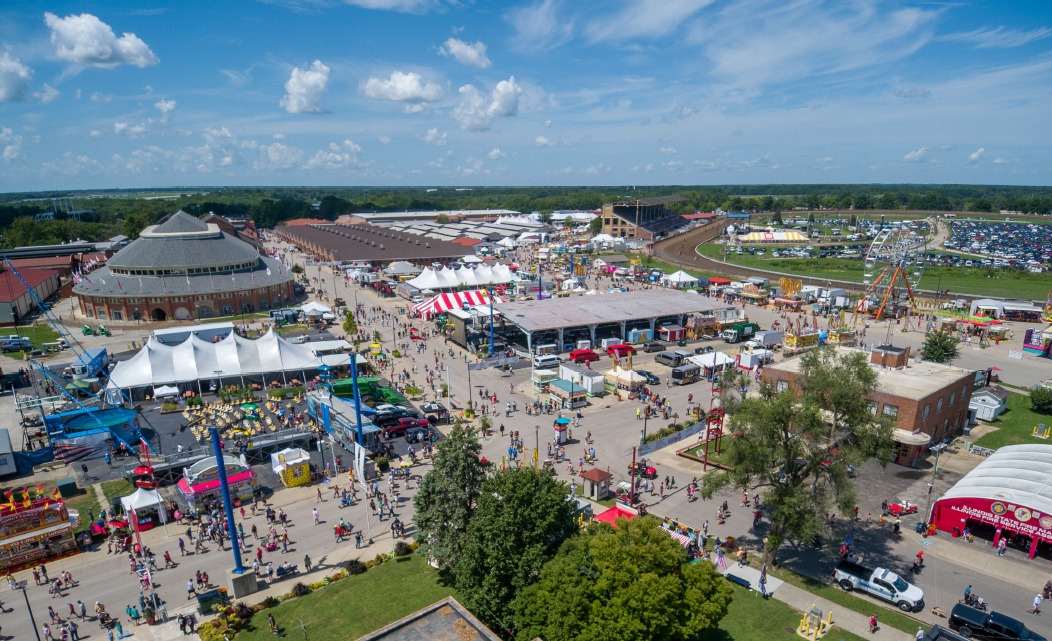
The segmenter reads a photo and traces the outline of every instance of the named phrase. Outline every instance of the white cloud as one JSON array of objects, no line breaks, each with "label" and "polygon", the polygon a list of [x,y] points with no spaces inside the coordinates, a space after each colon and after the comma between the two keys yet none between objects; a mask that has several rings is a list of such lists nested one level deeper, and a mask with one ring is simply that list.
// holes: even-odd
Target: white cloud
[{"label": "white cloud", "polygon": [[591,41],[625,40],[635,38],[659,38],[669,34],[694,14],[712,3],[714,0],[630,0],[623,4],[623,8],[619,11],[601,19],[593,19],[584,30]]},{"label": "white cloud", "polygon": [[517,31],[513,43],[517,48],[532,50],[554,48],[570,40],[574,31],[574,20],[562,12],[562,0],[544,0],[531,6],[513,10],[507,14],[507,19]]},{"label": "white cloud", "polygon": [[367,9],[392,11],[406,13],[420,13],[443,3],[437,0],[344,0],[346,4],[361,7]]},{"label": "white cloud", "polygon": [[493,148],[487,155],[490,160],[496,160],[505,157],[506,153],[499,148]]},{"label": "white cloud", "polygon": [[926,160],[930,148],[927,146],[923,146],[906,154],[903,158],[903,162],[910,162],[917,163]]},{"label": "white cloud", "polygon": [[378,141],[382,144],[386,145],[391,143],[391,139],[388,135],[378,134],[376,137]]},{"label": "white cloud", "polygon": [[925,88],[913,87],[900,90],[896,95],[902,98],[913,100],[917,100],[929,98],[931,95],[931,91]]},{"label": "white cloud", "polygon": [[58,90],[45,83],[42,91],[33,93],[33,99],[44,104],[49,104],[55,101],[59,97],[60,93]]},{"label": "white cloud", "polygon": [[361,147],[352,141],[348,139],[343,141],[342,145],[335,143],[330,143],[327,150],[319,150],[306,162],[305,169],[339,170],[349,168],[358,164]]},{"label": "white cloud", "polygon": [[110,27],[91,14],[70,15],[63,19],[51,13],[45,13],[45,21],[51,32],[51,41],[56,47],[56,57],[77,64],[99,67],[112,67],[128,64],[142,68],[155,65],[160,61],[143,40],[132,33],[125,33],[118,39]]},{"label": "white cloud", "polygon": [[425,82],[420,74],[413,72],[404,72],[395,70],[387,79],[372,77],[362,83],[361,88],[365,95],[376,100],[386,100],[407,103],[406,112],[417,112],[426,109],[425,103],[436,101],[442,97],[444,92],[440,85]]},{"label": "white cloud", "polygon": [[253,169],[263,171],[277,170],[279,171],[292,169],[300,165],[303,159],[304,154],[302,150],[288,146],[282,143],[274,143],[270,145],[261,145],[258,149],[259,155],[258,160],[253,163]]},{"label": "white cloud", "polygon": [[11,57],[9,53],[5,51],[0,54],[0,103],[17,101],[27,98],[29,82],[33,74],[32,70],[16,58]]},{"label": "white cloud", "polygon": [[517,114],[519,100],[522,90],[516,83],[514,76],[510,76],[508,80],[499,81],[487,98],[472,85],[465,85],[459,88],[460,99],[451,116],[460,124],[463,129],[474,130],[484,130],[489,128],[492,121],[495,117],[508,117]]},{"label": "white cloud", "polygon": [[126,136],[130,138],[139,138],[145,135],[148,129],[146,123],[131,124],[123,121],[114,122],[114,133],[119,136]]},{"label": "white cloud", "polygon": [[424,137],[423,136],[423,141],[428,144],[434,146],[445,146],[447,143],[447,134],[444,132],[440,133],[437,128],[429,128]]},{"label": "white cloud", "polygon": [[981,147],[975,151],[968,156],[968,161],[973,163],[978,161],[982,159],[985,154],[985,148]]},{"label": "white cloud", "polygon": [[23,136],[16,135],[13,130],[7,127],[0,127],[0,159],[7,161],[16,160],[21,154]]},{"label": "white cloud", "polygon": [[287,137],[284,133],[278,132],[273,134],[272,135],[272,139],[277,140],[283,140]]},{"label": "white cloud", "polygon": [[1009,159],[998,157],[1000,158],[995,158],[992,162],[996,165],[1001,165],[1014,164],[1020,161],[1017,159]]},{"label": "white cloud", "polygon": [[1026,31],[999,26],[995,28],[981,28],[973,31],[946,35],[940,40],[966,42],[978,49],[999,48],[1010,48],[1019,47],[1052,36],[1052,28],[1041,27]]},{"label": "white cloud", "polygon": [[331,69],[319,60],[315,60],[309,67],[304,68],[294,67],[289,79],[285,84],[286,93],[280,101],[280,105],[287,113],[321,113],[320,101],[326,91]]},{"label": "white cloud", "polygon": [[171,115],[176,107],[176,100],[167,100],[163,99],[154,104],[154,107],[162,112],[161,122],[165,124],[170,123]]},{"label": "white cloud", "polygon": [[112,101],[113,97],[111,94],[103,94],[99,92],[93,92],[90,98],[92,102],[101,103],[107,103]]},{"label": "white cloud", "polygon": [[659,153],[663,155],[673,155],[677,154],[677,149],[673,147],[660,147]]},{"label": "white cloud", "polygon": [[550,119],[546,119],[543,123],[545,127],[551,127],[553,121]]},{"label": "white cloud", "polygon": [[93,129],[89,132],[89,136],[93,138],[100,138],[104,136],[104,133],[100,130],[96,129]]},{"label": "white cloud", "polygon": [[544,136],[537,136],[534,141],[535,146],[540,147],[553,147],[554,143]]},{"label": "white cloud", "polygon": [[477,41],[473,44],[467,43],[455,38],[449,38],[443,44],[439,50],[443,56],[452,57],[458,62],[465,65],[483,68],[487,68],[491,66],[491,61],[487,58],[487,48],[484,42]]}]

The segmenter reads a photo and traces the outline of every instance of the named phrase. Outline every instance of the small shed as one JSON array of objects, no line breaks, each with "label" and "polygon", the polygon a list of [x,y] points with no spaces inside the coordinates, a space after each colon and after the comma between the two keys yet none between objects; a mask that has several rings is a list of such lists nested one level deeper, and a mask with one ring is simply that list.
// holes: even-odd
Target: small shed
[{"label": "small shed", "polygon": [[661,340],[668,342],[676,342],[684,340],[686,332],[684,327],[677,325],[665,325],[656,329]]},{"label": "small shed", "polygon": [[588,405],[587,397],[587,393],[584,387],[571,381],[556,379],[550,382],[549,387],[549,392],[550,396],[558,405],[561,409],[574,409]]},{"label": "small shed", "polygon": [[293,487],[307,484],[311,481],[310,466],[310,456],[305,450],[298,448],[287,448],[279,452],[271,453],[271,459],[272,469],[280,478],[285,487]]},{"label": "small shed", "polygon": [[585,390],[586,394],[590,396],[601,395],[605,393],[604,376],[601,372],[597,372],[584,365],[582,365],[568,361],[560,364],[559,371],[559,378],[572,382]]},{"label": "small shed", "polygon": [[613,478],[612,474],[598,468],[591,468],[584,472],[581,477],[584,481],[584,492],[586,497],[595,501],[600,501],[608,497],[611,493],[610,486]]},{"label": "small shed", "polygon": [[974,410],[976,419],[986,421],[992,421],[1005,411],[1010,392],[997,385],[985,387],[973,392],[969,405],[969,409]]}]

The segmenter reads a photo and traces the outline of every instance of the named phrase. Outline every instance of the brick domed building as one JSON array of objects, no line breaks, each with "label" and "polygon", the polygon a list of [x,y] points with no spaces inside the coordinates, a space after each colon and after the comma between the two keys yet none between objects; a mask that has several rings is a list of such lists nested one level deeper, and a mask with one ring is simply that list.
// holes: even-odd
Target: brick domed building
[{"label": "brick domed building", "polygon": [[184,320],[247,313],[285,306],[293,302],[293,275],[277,260],[263,256],[250,244],[221,230],[217,224],[204,222],[180,210],[141,232],[139,237],[108,260],[106,266],[83,277],[73,289],[84,315],[101,320]]}]

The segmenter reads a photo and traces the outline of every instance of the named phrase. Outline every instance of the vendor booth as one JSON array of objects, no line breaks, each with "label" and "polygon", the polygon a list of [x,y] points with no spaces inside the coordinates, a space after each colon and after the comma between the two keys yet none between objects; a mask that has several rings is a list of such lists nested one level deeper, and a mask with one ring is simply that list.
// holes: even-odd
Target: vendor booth
[{"label": "vendor booth", "polygon": [[766,304],[769,295],[767,291],[752,283],[749,283],[744,285],[739,294],[740,297],[750,302],[762,305]]},{"label": "vendor booth", "polygon": [[581,386],[571,381],[556,379],[549,384],[549,394],[551,398],[557,405],[561,409],[575,409],[588,405],[586,390]]},{"label": "vendor booth", "polygon": [[658,334],[662,341],[671,343],[685,340],[686,329],[678,325],[665,325],[658,328]]},{"label": "vendor booth", "polygon": [[597,502],[605,499],[612,495],[611,486],[613,475],[599,468],[593,467],[582,473],[581,477],[584,482],[584,493],[587,498]]},{"label": "vendor booth", "polygon": [[552,370],[544,369],[534,369],[531,379],[534,394],[547,393],[552,382],[558,379],[558,373]]},{"label": "vendor booth", "polygon": [[701,367],[703,376],[708,380],[712,380],[713,376],[727,368],[733,367],[735,363],[735,359],[721,352],[714,351],[705,354],[697,355],[687,358],[690,362]]},{"label": "vendor booth", "polygon": [[987,458],[939,498],[932,507],[930,523],[955,537],[963,535],[965,528],[973,535],[995,546],[1007,536],[1010,544],[1028,551],[1030,559],[1040,552],[1046,557],[1052,547],[1052,486],[1047,482],[1052,475],[1052,445],[1028,444],[1001,447]]},{"label": "vendor booth", "polygon": [[565,380],[573,382],[576,385],[583,388],[588,396],[597,396],[605,394],[604,378],[602,373],[593,370],[584,365],[579,364],[568,361],[560,364],[559,371],[559,378]]},{"label": "vendor booth", "polygon": [[[221,488],[218,476],[219,472],[215,458],[209,457],[198,462],[186,469],[177,484],[178,490],[190,505],[197,511],[207,510],[221,502]],[[251,501],[257,484],[256,472],[250,468],[243,456],[239,458],[224,454],[223,458],[226,470],[227,481],[231,498],[235,506],[240,506],[242,502]]]},{"label": "vendor booth", "polygon": [[622,518],[629,520],[638,516],[640,512],[630,507],[620,504],[616,504],[595,516],[595,521],[607,523],[617,528],[616,520]]},{"label": "vendor booth", "polygon": [[[39,492],[36,499],[16,500],[9,491],[4,509],[0,511],[0,569],[12,571],[26,566],[39,564],[64,555],[77,549],[73,526],[65,502],[54,496],[43,498]],[[28,491],[24,496],[29,497]]]},{"label": "vendor booth", "polygon": [[619,366],[607,371],[604,375],[605,387],[609,392],[618,394],[621,399],[633,398],[639,394],[647,384],[646,378],[634,370],[622,368]]},{"label": "vendor booth", "polygon": [[311,481],[310,462],[310,454],[301,448],[287,448],[271,454],[271,463],[272,469],[280,478],[284,486],[288,488],[307,484]]},{"label": "vendor booth", "polygon": [[167,523],[168,517],[163,499],[156,489],[139,488],[135,493],[121,498],[121,503],[125,512],[130,517],[134,513],[134,519],[138,524],[139,531],[147,531],[152,529],[157,525]]}]

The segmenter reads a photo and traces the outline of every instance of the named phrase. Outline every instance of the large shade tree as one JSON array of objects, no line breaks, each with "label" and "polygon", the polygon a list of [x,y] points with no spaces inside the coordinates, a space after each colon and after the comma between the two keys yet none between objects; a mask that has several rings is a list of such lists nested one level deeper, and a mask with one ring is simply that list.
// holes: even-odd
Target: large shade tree
[{"label": "large shade tree", "polygon": [[941,331],[933,331],[926,334],[921,350],[921,355],[924,360],[938,363],[947,363],[957,358],[959,354],[959,342],[956,336],[953,332]]},{"label": "large shade tree", "polygon": [[691,640],[714,628],[727,613],[732,597],[732,589],[710,563],[691,563],[685,549],[663,531],[655,518],[645,517],[628,521],[618,520],[618,530],[607,524],[592,524],[586,531],[563,544],[557,556],[545,565],[537,582],[525,589],[515,603],[516,637],[524,641],[539,638],[549,641],[633,641],[638,639]]},{"label": "large shade tree", "polygon": [[548,473],[530,468],[516,468],[490,476],[484,483],[475,514],[468,527],[461,555],[452,569],[457,590],[463,597],[468,608],[491,626],[507,630],[511,627],[512,613],[511,604],[522,589],[537,580],[542,567],[555,555],[561,543],[578,531],[573,516],[574,504],[567,500],[567,487]]},{"label": "large shade tree", "polygon": [[870,399],[877,386],[877,375],[862,352],[820,348],[804,354],[798,374],[790,386],[779,393],[775,385],[762,383],[756,393],[740,398],[725,393],[731,445],[722,459],[730,469],[705,476],[702,491],[707,498],[725,487],[754,488],[762,494],[771,514],[770,530],[765,540],[764,561],[776,565],[778,550],[786,540],[810,542],[823,533],[827,525],[826,515],[837,509],[845,513],[856,503],[856,493],[848,471],[873,457],[886,466],[893,454],[892,427],[889,418],[875,415]]},{"label": "large shade tree", "polygon": [[414,498],[415,512],[416,536],[440,569],[446,569],[460,557],[469,524],[474,516],[486,472],[479,458],[481,447],[475,428],[465,424],[456,424],[448,437],[437,442],[433,457],[434,467],[424,477]]}]

